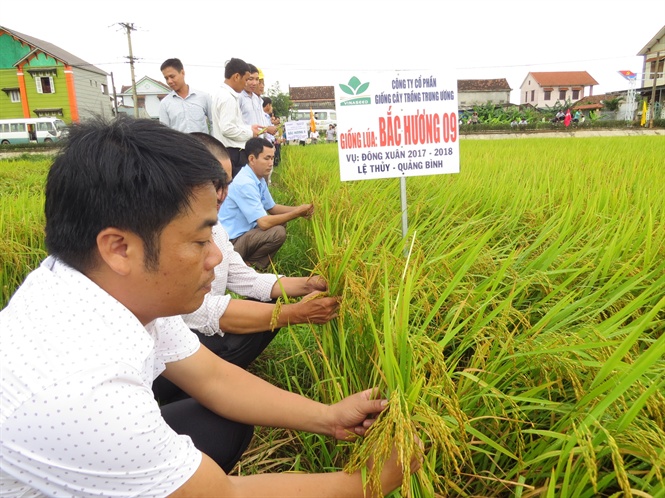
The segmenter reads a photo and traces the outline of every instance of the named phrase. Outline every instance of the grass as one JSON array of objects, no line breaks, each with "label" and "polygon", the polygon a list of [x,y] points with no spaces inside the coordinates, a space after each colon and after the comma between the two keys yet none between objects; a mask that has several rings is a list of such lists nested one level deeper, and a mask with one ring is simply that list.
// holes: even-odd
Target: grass
[{"label": "grass", "polygon": [[25,154],[16,158],[0,160],[0,308],[4,308],[10,297],[26,276],[32,269],[36,268],[45,256],[43,225],[44,221],[43,209],[44,201],[43,187],[46,173],[51,161],[47,156]]},{"label": "grass", "polygon": [[[289,148],[278,181],[291,199],[314,198],[320,208],[311,224],[297,224],[299,245],[307,238],[316,252],[310,263],[329,279],[333,291],[344,296],[344,313],[337,323],[312,331],[319,341],[311,362],[316,370],[318,397],[329,402],[370,385],[379,385],[391,400],[391,409],[368,439],[352,451],[352,461],[362,463],[377,448],[372,441],[396,441],[415,452],[406,435],[414,431],[425,441],[428,458],[421,474],[402,487],[402,495],[508,496],[589,496],[636,495],[663,496],[665,459],[664,405],[665,243],[662,160],[665,146],[656,136],[559,140],[536,139],[461,143],[461,174],[408,179],[409,234],[401,240],[398,180],[339,183],[335,147]],[[406,245],[410,250],[408,262],[401,256]]]},{"label": "grass", "polygon": [[[399,496],[484,496],[555,497],[638,496],[665,497],[665,204],[663,195],[665,144],[660,137],[634,137],[461,141],[461,173],[407,179],[409,231],[402,239],[398,179],[340,183],[335,146],[285,147],[282,162],[273,175],[273,196],[281,203],[315,202],[314,219],[290,221],[287,242],[278,254],[277,271],[293,276],[318,271],[328,279],[332,293],[344,296],[340,318],[324,327],[285,327],[254,366],[255,372],[281,386],[327,403],[374,385],[390,398],[390,407],[363,442],[341,444],[319,436],[261,428],[237,472],[317,471],[364,466],[370,455],[380,461],[395,442],[405,461],[420,451],[413,434],[424,442],[424,466],[415,476],[406,475]],[[0,161],[2,193],[2,240],[14,244],[3,253],[3,305],[21,278],[43,257],[40,185],[40,164]],[[25,179],[8,179],[19,170]]]}]

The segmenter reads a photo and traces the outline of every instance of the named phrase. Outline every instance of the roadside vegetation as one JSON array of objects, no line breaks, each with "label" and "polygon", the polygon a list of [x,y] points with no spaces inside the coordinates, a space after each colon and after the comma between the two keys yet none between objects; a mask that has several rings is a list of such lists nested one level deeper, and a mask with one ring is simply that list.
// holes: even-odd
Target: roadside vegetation
[{"label": "roadside vegetation", "polygon": [[[395,441],[405,461],[421,450],[414,435],[424,443],[424,467],[414,476],[406,475],[399,496],[458,496],[577,497],[616,496],[665,497],[665,203],[663,199],[665,144],[660,136],[599,138],[461,141],[461,173],[407,179],[409,231],[402,239],[398,179],[340,183],[335,145],[285,146],[272,179],[276,202],[315,202],[314,219],[289,223],[289,238],[279,253],[275,271],[291,275],[319,272],[329,280],[331,293],[344,296],[340,318],[324,326],[284,328],[251,370],[281,386],[325,402],[335,402],[347,394],[376,385],[391,404],[365,440],[342,444],[320,436],[273,429],[257,429],[255,440],[235,472],[316,471],[361,467],[372,457],[379,466]],[[2,306],[30,269],[43,258],[43,184],[48,158],[0,160],[2,271]]]},{"label": "roadside vegetation", "polygon": [[[529,105],[513,106],[501,106],[490,103],[476,106],[472,110],[460,111],[460,134],[491,132],[558,131],[573,132],[577,130],[596,129],[624,129],[628,128],[643,129],[638,120],[630,122],[617,119],[616,115],[621,103],[621,96],[604,102],[604,108],[609,112],[587,111],[583,113],[585,118],[583,123],[573,123],[567,128],[562,122],[556,123],[552,121],[557,112],[571,109],[572,113],[575,105],[571,102],[562,103],[558,101],[551,107],[537,109]],[[665,120],[657,118],[654,122],[654,128],[665,128]],[[478,116],[478,124],[467,124],[474,111]],[[518,123],[524,119],[528,123],[523,125],[510,125],[514,122]]]}]

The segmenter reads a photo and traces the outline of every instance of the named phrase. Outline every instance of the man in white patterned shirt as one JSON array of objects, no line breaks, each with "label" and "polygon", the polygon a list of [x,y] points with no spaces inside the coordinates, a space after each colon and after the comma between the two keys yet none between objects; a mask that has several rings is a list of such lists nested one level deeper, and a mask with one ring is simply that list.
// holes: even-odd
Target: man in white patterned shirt
[{"label": "man in white patterned shirt", "polygon": [[[348,397],[333,405],[324,405],[278,388],[221,359],[199,344],[179,315],[198,309],[210,288],[221,253],[210,237],[216,221],[216,190],[227,180],[216,159],[194,138],[149,120],[118,118],[109,124],[90,121],[74,126],[48,174],[45,206],[47,259],[29,275],[0,315],[3,346],[0,350],[0,494],[7,496],[151,496],[229,496],[246,497],[365,496],[362,471],[313,474],[266,474],[243,477],[227,475],[251,440],[254,424],[314,432],[342,439],[365,434],[375,415],[384,409],[388,401],[375,399],[372,389]],[[192,396],[160,407],[152,396],[151,382],[160,372]],[[386,494],[400,485],[403,473],[396,452],[382,470],[380,488],[366,490],[371,495]]]}]

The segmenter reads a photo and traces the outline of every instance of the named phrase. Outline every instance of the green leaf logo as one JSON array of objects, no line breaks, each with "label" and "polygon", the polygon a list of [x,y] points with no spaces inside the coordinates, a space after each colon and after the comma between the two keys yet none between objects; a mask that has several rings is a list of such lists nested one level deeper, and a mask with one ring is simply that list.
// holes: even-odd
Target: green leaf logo
[{"label": "green leaf logo", "polygon": [[369,86],[369,82],[363,83],[355,76],[349,80],[348,84],[339,84],[340,89],[345,93],[351,95],[357,95],[361,94],[367,90]]}]

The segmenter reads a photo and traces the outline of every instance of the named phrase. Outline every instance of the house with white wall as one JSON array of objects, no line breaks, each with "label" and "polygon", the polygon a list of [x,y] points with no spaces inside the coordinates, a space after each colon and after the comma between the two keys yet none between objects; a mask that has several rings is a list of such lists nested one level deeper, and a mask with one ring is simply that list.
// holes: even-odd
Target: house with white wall
[{"label": "house with white wall", "polygon": [[[539,108],[553,107],[557,101],[562,104],[568,101],[575,103],[587,95],[593,96],[593,86],[599,84],[587,71],[565,71],[561,72],[529,72],[520,87],[520,104],[529,104]],[[585,87],[589,87],[587,92]]]},{"label": "house with white wall", "polygon": [[641,87],[638,91],[641,97],[648,101],[650,110],[655,103],[660,111],[660,119],[664,115],[663,110],[663,104],[665,104],[665,26],[663,26],[647,44],[636,54],[643,57],[643,61]]},{"label": "house with white wall", "polygon": [[499,79],[486,79],[464,80],[457,80],[458,98],[458,105],[459,109],[467,110],[479,105],[484,105],[488,103],[499,105],[509,104],[510,100],[510,93],[512,89],[505,78]]},{"label": "house with white wall", "polygon": [[[144,117],[154,119],[159,119],[159,109],[161,100],[172,90],[167,85],[151,78],[146,75],[136,82],[136,89],[139,112],[139,117]],[[134,106],[132,86],[122,86],[121,91],[117,95],[121,102],[118,108],[118,112],[134,115]]]}]

